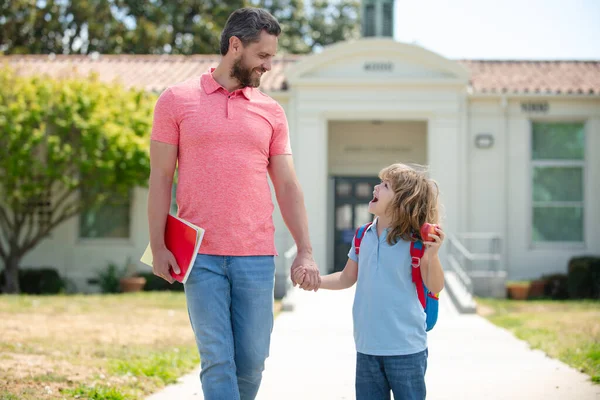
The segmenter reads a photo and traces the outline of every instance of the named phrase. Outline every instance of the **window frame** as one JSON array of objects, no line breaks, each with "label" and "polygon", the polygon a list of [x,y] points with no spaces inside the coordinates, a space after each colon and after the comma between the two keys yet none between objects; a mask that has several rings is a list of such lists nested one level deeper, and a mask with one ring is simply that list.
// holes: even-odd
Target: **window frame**
[{"label": "window frame", "polygon": [[[77,236],[76,240],[77,244],[106,245],[133,245],[134,227],[133,217],[134,217],[133,209],[135,201],[135,190],[133,189],[129,190],[128,199],[128,213],[129,217],[128,232],[128,237],[117,238],[105,237],[82,237],[81,222],[84,212],[79,213],[77,216],[77,225],[76,230]],[[80,190],[79,195],[82,194]]]},{"label": "window frame", "polygon": [[[574,249],[578,250],[587,248],[587,233],[586,213],[589,209],[588,193],[589,156],[589,133],[588,121],[585,119],[569,117],[560,118],[555,117],[544,119],[530,119],[528,133],[528,190],[527,231],[529,246],[530,249],[539,249],[543,250],[556,249]],[[565,160],[555,159],[533,160],[533,126],[537,123],[551,124],[566,123],[579,123],[583,125],[584,137],[584,152],[582,160],[569,159]],[[540,207],[539,203],[543,203],[549,205],[581,206],[583,211],[582,232],[582,241],[534,241],[533,236],[533,223],[534,207]],[[582,201],[570,201],[536,202],[533,198],[534,180],[533,172],[535,167],[582,167],[582,178],[583,186]]]}]

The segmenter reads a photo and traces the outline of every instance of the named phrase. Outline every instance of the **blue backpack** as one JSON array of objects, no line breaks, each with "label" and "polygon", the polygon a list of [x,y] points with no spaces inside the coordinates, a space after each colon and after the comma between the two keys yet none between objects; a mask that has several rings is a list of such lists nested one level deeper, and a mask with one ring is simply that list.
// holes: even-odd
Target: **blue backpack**
[{"label": "blue backpack", "polygon": [[[420,302],[423,307],[426,314],[426,331],[430,331],[435,326],[438,317],[439,301],[439,294],[435,294],[429,291],[423,282],[420,267],[420,263],[425,251],[423,243],[418,240],[411,242],[410,250],[412,271],[411,272],[412,280],[416,288],[416,292]],[[370,222],[357,229],[354,239],[355,253],[359,255],[360,244],[367,229],[372,223]]]}]

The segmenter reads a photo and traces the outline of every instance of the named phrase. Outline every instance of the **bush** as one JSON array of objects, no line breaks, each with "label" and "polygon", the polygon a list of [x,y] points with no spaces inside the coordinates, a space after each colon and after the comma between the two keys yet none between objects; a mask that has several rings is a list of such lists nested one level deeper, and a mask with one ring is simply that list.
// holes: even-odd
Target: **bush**
[{"label": "bush", "polygon": [[[57,294],[65,291],[66,287],[66,281],[62,278],[60,276],[55,268],[51,267],[43,267],[41,268],[37,268],[21,269],[19,272],[19,283],[22,294]],[[4,272],[0,276],[0,286],[4,286]]]},{"label": "bush", "polygon": [[168,282],[152,273],[139,273],[138,275],[146,279],[146,284],[143,290],[146,291],[184,291],[184,287],[181,283],[176,281],[172,284],[169,284]]},{"label": "bush", "polygon": [[102,293],[120,293],[120,279],[123,274],[119,269],[114,263],[110,263],[105,270],[102,271],[97,274],[97,281],[100,286]]},{"label": "bush", "polygon": [[591,298],[596,299],[600,298],[600,257],[584,256],[582,257],[575,257],[570,260],[568,266],[568,286],[567,284],[569,298],[578,299]]},{"label": "bush", "polygon": [[550,275],[546,275],[541,278],[547,282],[544,289],[544,297],[548,297],[555,300],[568,299],[568,278],[566,274],[554,274]]}]

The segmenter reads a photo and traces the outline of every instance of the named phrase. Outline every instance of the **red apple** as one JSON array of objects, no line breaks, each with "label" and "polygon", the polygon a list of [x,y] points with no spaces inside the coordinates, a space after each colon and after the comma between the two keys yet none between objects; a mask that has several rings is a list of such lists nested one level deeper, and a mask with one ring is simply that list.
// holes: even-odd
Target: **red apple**
[{"label": "red apple", "polygon": [[436,224],[424,223],[421,228],[420,231],[421,236],[423,241],[431,241],[430,234],[436,234],[436,228],[439,226]]}]

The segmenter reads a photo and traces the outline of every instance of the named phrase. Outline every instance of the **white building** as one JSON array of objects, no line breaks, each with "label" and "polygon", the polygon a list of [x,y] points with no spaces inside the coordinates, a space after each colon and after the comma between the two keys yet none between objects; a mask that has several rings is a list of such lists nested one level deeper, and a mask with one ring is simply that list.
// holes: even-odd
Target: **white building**
[{"label": "white building", "polygon": [[[323,273],[344,265],[353,229],[370,218],[366,210],[379,169],[394,162],[429,164],[431,175],[440,185],[445,213],[444,227],[449,234],[486,233],[501,240],[483,240],[486,248],[461,240],[470,250],[500,255],[492,269],[506,269],[509,279],[528,279],[555,272],[566,272],[567,262],[573,256],[600,252],[600,61],[504,61],[450,60],[420,47],[380,37],[336,44],[315,55],[286,57],[276,60],[272,71],[265,75],[261,89],[279,101],[286,110],[297,172],[305,194],[315,258]],[[146,189],[138,188],[121,212],[126,218],[75,218],[61,226],[22,261],[24,266],[52,266],[80,284],[112,261],[123,263],[128,256],[138,259],[147,244]],[[11,56],[5,58],[22,73],[43,72],[58,75],[76,68],[77,74],[97,70],[102,80],[118,79],[125,84],[159,92],[170,84],[199,75],[218,62],[218,56],[124,56],[81,57],[77,56]],[[293,244],[279,214],[276,210],[277,246],[281,255]],[[475,261],[465,268],[490,269],[489,263],[477,266]],[[491,244],[499,245],[497,251],[486,249]],[[456,256],[463,266],[467,261]]]}]

